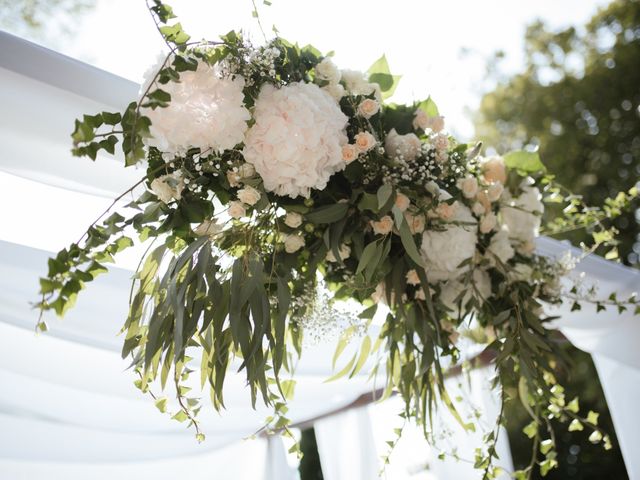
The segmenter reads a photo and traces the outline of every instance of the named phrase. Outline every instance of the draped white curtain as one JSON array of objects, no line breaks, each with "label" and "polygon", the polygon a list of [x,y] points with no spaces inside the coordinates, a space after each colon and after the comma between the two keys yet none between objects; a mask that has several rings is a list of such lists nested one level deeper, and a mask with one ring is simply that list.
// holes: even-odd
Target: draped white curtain
[{"label": "draped white curtain", "polygon": [[[437,413],[433,427],[436,444],[431,446],[426,442],[422,429],[409,422],[405,423],[399,415],[403,410],[403,401],[395,396],[383,403],[348,411],[315,423],[315,431],[324,476],[326,480],[374,479],[383,466],[382,458],[391,451],[388,442],[396,439],[395,429],[403,427],[401,439],[393,450],[390,464],[386,466],[384,478],[388,480],[445,480],[454,479],[473,480],[482,478],[482,472],[473,468],[475,448],[483,444],[482,437],[494,428],[500,407],[498,397],[490,388],[491,368],[481,368],[445,382],[452,399],[463,394],[464,402],[458,406],[459,412],[466,421],[473,421],[477,426],[477,432],[465,432],[447,410],[442,407]],[[496,450],[500,458],[496,463],[508,472],[514,471],[506,432],[501,427]],[[447,453],[443,459],[438,458],[441,453]],[[510,478],[506,473],[500,479]],[[453,457],[454,453],[459,457],[458,461]]]}]

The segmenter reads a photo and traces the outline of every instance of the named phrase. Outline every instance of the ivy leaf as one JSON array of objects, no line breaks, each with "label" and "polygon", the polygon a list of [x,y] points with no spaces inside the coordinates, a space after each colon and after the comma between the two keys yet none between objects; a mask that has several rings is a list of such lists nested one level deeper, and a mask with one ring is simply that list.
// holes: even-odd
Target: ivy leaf
[{"label": "ivy leaf", "polygon": [[385,55],[382,55],[367,71],[369,81],[373,83],[377,83],[380,87],[382,94],[382,98],[386,99],[392,96],[400,80],[401,76],[392,75],[390,72],[389,66]]},{"label": "ivy leaf", "polygon": [[522,430],[525,435],[529,438],[533,438],[537,435],[538,431],[538,425],[536,421],[532,421],[527,425]]},{"label": "ivy leaf", "polygon": [[173,43],[177,45],[182,45],[188,42],[190,36],[184,32],[180,23],[175,24],[170,26],[163,26],[159,29],[164,38],[169,42]]},{"label": "ivy leaf", "polygon": [[504,156],[505,165],[509,168],[528,173],[546,172],[546,168],[542,162],[538,153],[538,152],[517,151],[513,151]]},{"label": "ivy leaf", "polygon": [[568,431],[571,432],[576,431],[580,431],[584,430],[584,426],[582,424],[578,419],[573,419],[568,428]]},{"label": "ivy leaf", "polygon": [[167,399],[166,397],[161,397],[163,398],[159,398],[155,401],[155,405],[161,413],[166,413]]},{"label": "ivy leaf", "polygon": [[430,95],[428,98],[420,103],[417,108],[423,111],[430,117],[439,116],[439,111],[436,103],[432,99]]}]

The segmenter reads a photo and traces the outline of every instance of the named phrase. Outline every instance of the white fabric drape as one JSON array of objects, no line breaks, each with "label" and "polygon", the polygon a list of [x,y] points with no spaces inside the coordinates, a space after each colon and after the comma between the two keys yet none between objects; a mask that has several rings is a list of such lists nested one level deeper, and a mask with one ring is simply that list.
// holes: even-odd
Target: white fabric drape
[{"label": "white fabric drape", "polygon": [[[447,480],[452,479],[473,480],[482,478],[482,473],[473,467],[476,447],[483,444],[482,437],[494,428],[500,407],[498,397],[490,388],[491,368],[473,370],[467,375],[445,381],[446,386],[452,398],[463,395],[465,401],[457,407],[465,421],[473,421],[479,429],[474,433],[465,431],[445,408],[441,408],[435,417],[434,429],[436,441],[435,447],[426,442],[422,430],[408,421],[404,426],[401,439],[393,450],[390,464],[384,469],[384,478],[388,480]],[[325,480],[366,480],[375,478],[383,466],[382,458],[388,454],[390,448],[387,442],[396,440],[395,429],[401,428],[405,421],[398,415],[404,410],[401,398],[393,397],[382,403],[345,412],[316,422],[315,431]],[[507,473],[513,470],[508,439],[504,430],[500,429],[497,450],[500,460],[495,464],[504,468]],[[437,457],[442,452],[448,453],[442,460]],[[499,478],[505,479],[510,478],[506,473]],[[455,452],[459,460],[452,457]]]}]

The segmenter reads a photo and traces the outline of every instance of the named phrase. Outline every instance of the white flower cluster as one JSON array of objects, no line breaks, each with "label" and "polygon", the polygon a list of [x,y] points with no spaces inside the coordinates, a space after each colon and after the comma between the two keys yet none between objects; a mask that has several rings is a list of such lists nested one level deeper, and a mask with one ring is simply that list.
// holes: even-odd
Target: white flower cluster
[{"label": "white flower cluster", "polygon": [[247,133],[245,143],[244,158],[253,165],[263,180],[265,189],[281,195],[287,195],[293,198],[300,196],[308,197],[311,189],[324,189],[331,175],[345,168],[346,164],[342,155],[342,147],[348,141],[345,129],[348,120],[330,96],[315,84],[293,83],[278,89],[268,84],[263,87],[256,102],[254,113],[255,123]]},{"label": "white flower cluster", "polygon": [[231,74],[244,76],[247,86],[254,85],[254,78],[265,78],[272,79],[276,76],[275,65],[276,59],[281,55],[281,51],[276,47],[272,45],[267,45],[258,49],[254,49],[251,45],[239,49],[237,54],[228,57],[223,63],[223,68]]},{"label": "white flower cluster", "polygon": [[171,100],[167,108],[143,108],[140,112],[151,120],[150,137],[144,139],[146,145],[157,148],[168,157],[184,155],[189,148],[198,148],[202,151],[210,150],[217,152],[232,148],[243,142],[250,113],[244,105],[244,79],[240,76],[224,77],[218,65],[212,67],[200,61],[196,71],[187,71],[181,73],[179,82],[170,82],[165,85],[160,85],[162,89],[171,95]]}]

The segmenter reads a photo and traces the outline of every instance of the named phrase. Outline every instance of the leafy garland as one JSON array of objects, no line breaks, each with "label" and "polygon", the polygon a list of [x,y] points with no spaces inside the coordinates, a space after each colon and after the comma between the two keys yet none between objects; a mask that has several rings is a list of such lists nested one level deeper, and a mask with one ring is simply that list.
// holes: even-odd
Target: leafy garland
[{"label": "leafy garland", "polygon": [[[489,159],[480,156],[480,145],[459,144],[443,131],[443,120],[431,98],[410,106],[384,103],[400,79],[390,73],[384,56],[365,75],[338,69],[311,45],[301,48],[278,37],[261,47],[253,47],[239,33],[231,32],[215,42],[191,42],[167,5],[155,0],[149,8],[170,50],[145,84],[139,101],[132,102],[123,113],[102,112],[75,122],[73,154],[95,159],[101,150],[113,155],[119,143],[128,167],[146,160],[147,174],[122,196],[74,243],[49,260],[48,276],[40,280],[40,313],[52,310],[61,317],[73,305],[79,292],[114,260],[116,254],[134,244],[133,234],[150,245],[133,279],[122,356],[131,356],[140,390],[151,394],[161,412],[168,411],[168,398],[151,390],[174,384],[178,408],[172,417],[195,427],[198,440],[204,440],[197,418],[202,404],[186,385],[189,375],[198,372],[202,389],[207,384],[214,409],[224,409],[224,383],[230,367],[244,371],[254,407],[258,399],[275,409],[267,429],[289,434],[285,407],[294,390],[294,359],[300,354],[322,284],[329,287],[334,299],[355,299],[365,307],[358,319],[342,331],[333,366],[349,342],[359,338],[361,347],[333,378],[357,375],[370,357],[379,357],[370,377],[384,377],[384,399],[397,391],[406,404],[403,416],[422,426],[427,439],[432,439],[431,416],[438,403],[443,403],[466,430],[474,429],[458,413],[444,386],[446,368],[462,362],[457,332],[474,330],[493,360],[501,403],[518,398],[532,418],[524,433],[534,441],[531,465],[513,474],[518,479],[530,478],[537,464],[543,476],[557,464],[551,419],[569,423],[569,430],[592,429],[591,440],[610,448],[610,438],[600,429],[594,411],[582,417],[577,399],[566,399],[554,373],[562,361],[561,337],[547,327],[552,320],[541,307],[568,301],[577,309],[584,297],[577,287],[563,292],[559,284],[569,265],[534,254],[533,248],[543,210],[540,199],[566,208],[543,226],[548,235],[589,227],[595,240],[590,249],[609,244],[609,258],[615,258],[615,231],[605,225],[638,195],[633,189],[607,201],[604,209],[588,207],[556,183],[535,152],[517,152]],[[292,177],[291,184],[271,185],[288,166],[278,151],[267,159],[280,164],[258,166],[246,161],[251,152],[249,137],[262,126],[259,114],[294,98],[315,112],[314,98],[338,112],[323,124],[331,134],[314,147],[295,152],[306,165],[298,174],[327,175],[321,162],[333,162],[324,185],[292,188],[303,180]],[[228,123],[241,122],[243,141],[232,140],[238,132],[212,121],[212,137],[220,137],[217,145],[201,146],[192,134],[201,119],[191,103],[202,91],[189,92],[190,82],[241,92],[240,105],[220,114]],[[486,478],[494,478],[498,427],[504,422],[503,412],[474,459]],[[599,310],[611,304],[621,310],[638,305],[634,297],[620,301],[614,296],[597,303]],[[377,339],[364,334],[379,310],[387,313]],[[126,195],[138,196],[117,213],[110,212]],[[287,135],[315,132],[315,124],[306,131],[294,125]],[[280,128],[268,123],[265,136]],[[343,115],[343,129],[331,127]],[[337,140],[339,163],[330,140]],[[47,329],[42,314],[37,328]],[[178,131],[189,138],[180,144]],[[262,137],[255,148],[269,142]],[[286,101],[276,96],[287,91]]]}]

